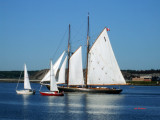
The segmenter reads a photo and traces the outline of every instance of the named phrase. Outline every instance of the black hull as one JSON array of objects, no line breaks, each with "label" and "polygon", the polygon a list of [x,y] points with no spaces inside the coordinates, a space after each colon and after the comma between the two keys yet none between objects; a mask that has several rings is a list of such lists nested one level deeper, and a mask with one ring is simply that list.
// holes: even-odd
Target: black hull
[{"label": "black hull", "polygon": [[[70,88],[64,87],[58,87],[59,91],[62,92],[76,92],[91,93],[98,93],[113,94],[120,94],[122,91],[122,89],[118,89],[106,88],[78,88],[68,87]],[[50,86],[47,86],[48,89]]]}]

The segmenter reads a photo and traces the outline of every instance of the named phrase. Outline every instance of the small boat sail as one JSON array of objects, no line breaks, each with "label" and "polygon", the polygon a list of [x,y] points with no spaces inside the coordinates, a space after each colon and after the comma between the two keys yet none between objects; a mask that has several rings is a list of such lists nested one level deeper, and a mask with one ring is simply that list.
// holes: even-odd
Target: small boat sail
[{"label": "small boat sail", "polygon": [[50,72],[49,70],[50,76],[50,91],[46,92],[40,92],[41,95],[46,96],[64,96],[64,93],[63,92],[59,92],[56,82],[55,78],[54,73],[52,62],[51,60],[50,65]]},{"label": "small boat sail", "polygon": [[[17,94],[24,94],[28,95],[35,94],[35,90],[32,90],[31,87],[28,75],[26,64],[24,64],[24,90],[16,90]],[[17,86],[18,88],[18,83]]]}]

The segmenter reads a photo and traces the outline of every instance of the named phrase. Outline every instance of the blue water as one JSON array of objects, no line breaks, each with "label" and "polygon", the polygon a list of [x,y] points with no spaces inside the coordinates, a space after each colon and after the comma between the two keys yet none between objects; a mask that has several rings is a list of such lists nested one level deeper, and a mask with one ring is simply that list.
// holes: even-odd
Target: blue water
[{"label": "blue water", "polygon": [[[22,120],[20,119],[29,120],[160,120],[160,86],[134,86],[134,88],[130,88],[130,86],[121,86],[122,89],[123,87],[123,91],[120,95],[98,94],[71,93],[66,94],[62,97],[50,96],[41,96],[38,91],[41,85],[34,83],[33,82],[32,87],[36,89],[36,95],[17,95],[15,91],[16,85],[15,83],[0,83],[0,120]],[[144,109],[133,109],[135,108],[146,108]]]}]

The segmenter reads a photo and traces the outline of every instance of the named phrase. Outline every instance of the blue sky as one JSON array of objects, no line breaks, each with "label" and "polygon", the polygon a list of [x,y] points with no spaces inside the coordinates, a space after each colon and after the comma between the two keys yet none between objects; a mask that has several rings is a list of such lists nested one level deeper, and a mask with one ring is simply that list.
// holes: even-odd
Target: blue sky
[{"label": "blue sky", "polygon": [[109,33],[110,40],[117,60],[121,69],[132,69],[136,70],[155,69],[160,69],[160,53],[159,55],[160,47],[160,1],[158,0],[46,0],[0,0],[0,70],[23,70],[23,64],[26,63],[29,70],[38,70],[48,68],[50,59],[56,60],[63,50],[67,48],[68,31],[68,25],[71,24],[71,39],[72,51],[76,50],[80,44],[84,47],[86,43],[87,21],[87,17],[88,11],[90,14],[90,30],[91,42],[92,44],[104,27],[108,27],[112,30]]}]

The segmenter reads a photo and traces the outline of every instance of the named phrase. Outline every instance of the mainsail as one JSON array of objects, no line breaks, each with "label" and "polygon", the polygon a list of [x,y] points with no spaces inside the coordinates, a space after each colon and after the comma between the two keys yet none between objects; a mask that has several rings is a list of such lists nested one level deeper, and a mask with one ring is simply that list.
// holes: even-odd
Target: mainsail
[{"label": "mainsail", "polygon": [[31,88],[28,75],[26,64],[24,64],[24,89],[31,89]]},{"label": "mainsail", "polygon": [[80,46],[70,58],[69,67],[69,83],[67,84],[72,85],[84,85],[83,73],[82,62],[82,47]]},{"label": "mainsail", "polygon": [[67,60],[67,55],[60,69],[59,73],[58,82],[56,83],[60,84],[64,84],[65,82],[65,73]]},{"label": "mainsail", "polygon": [[[65,51],[64,51],[56,62],[53,66],[54,76],[56,76],[58,68],[59,68],[60,64],[65,53]],[[40,83],[42,83],[46,81],[50,81],[50,69],[48,72],[41,81]]]},{"label": "mainsail", "polygon": [[95,42],[91,48],[89,52],[88,65],[88,70],[87,85],[104,85],[121,84],[126,84],[116,60],[115,56],[112,49],[109,39],[106,28],[105,28]]},{"label": "mainsail", "polygon": [[50,91],[58,91],[58,90],[55,78],[54,73],[52,62],[51,60],[50,67]]}]

